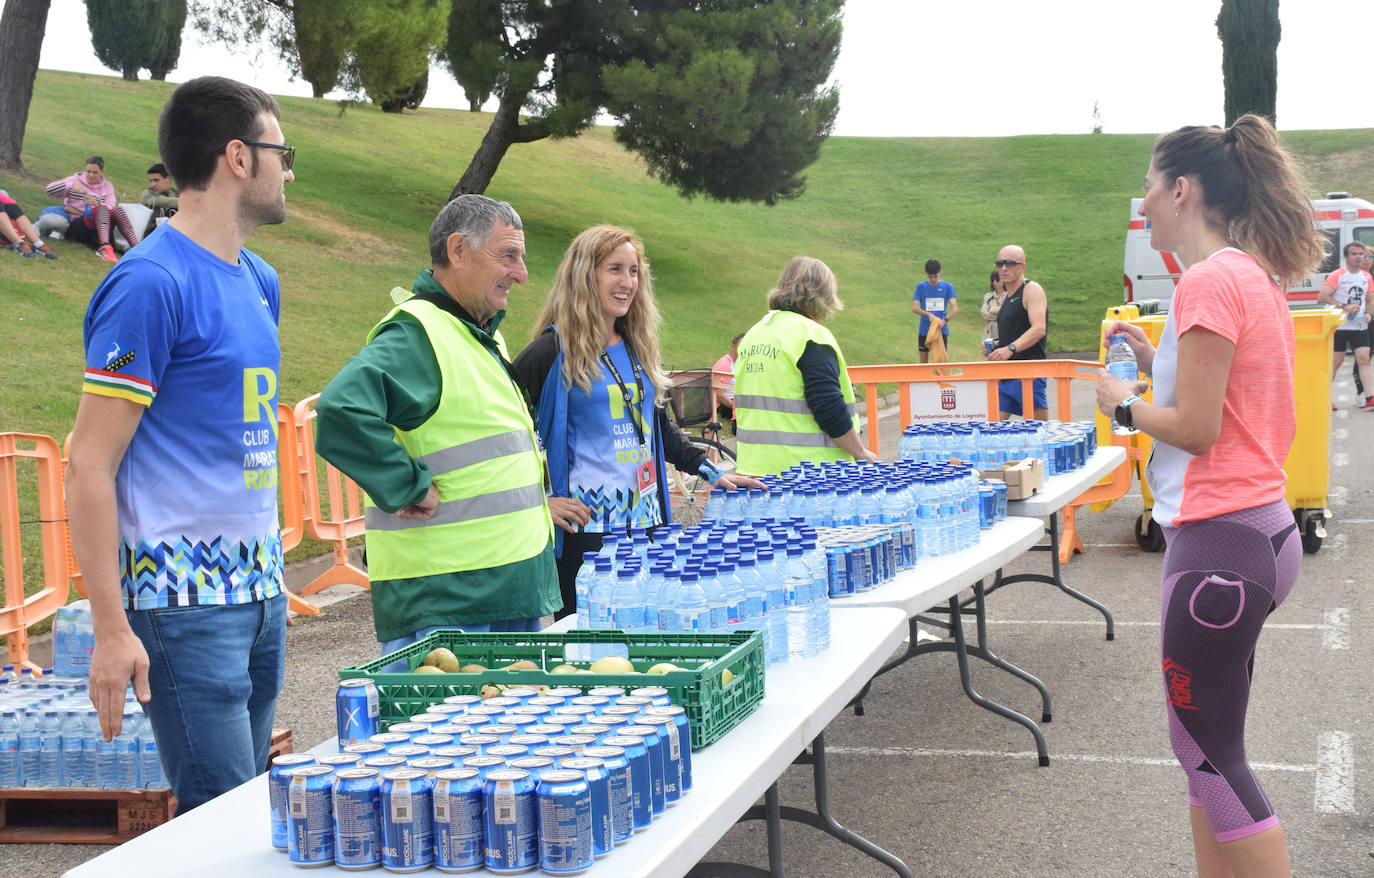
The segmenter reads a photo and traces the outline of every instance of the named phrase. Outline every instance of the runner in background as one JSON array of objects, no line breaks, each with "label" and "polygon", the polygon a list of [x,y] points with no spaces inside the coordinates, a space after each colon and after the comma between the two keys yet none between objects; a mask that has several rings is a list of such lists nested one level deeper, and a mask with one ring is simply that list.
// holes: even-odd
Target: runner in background
[{"label": "runner in background", "polygon": [[933,324],[939,329],[947,349],[948,345],[948,319],[958,314],[957,298],[953,285],[941,279],[942,266],[938,259],[928,259],[924,267],[928,279],[918,283],[913,294],[911,310],[920,316],[918,346],[920,363],[928,363],[930,352],[925,340]]},{"label": "runner in background", "polygon": [[[1344,313],[1344,322],[1334,331],[1332,373],[1333,381],[1348,352],[1353,352],[1355,359],[1357,393],[1370,387],[1370,290],[1374,280],[1362,267],[1366,251],[1365,245],[1357,241],[1350,241],[1343,250],[1344,266],[1329,273],[1318,297],[1318,302],[1339,307]],[[1374,411],[1374,395],[1367,395],[1359,402],[1366,411]]]}]

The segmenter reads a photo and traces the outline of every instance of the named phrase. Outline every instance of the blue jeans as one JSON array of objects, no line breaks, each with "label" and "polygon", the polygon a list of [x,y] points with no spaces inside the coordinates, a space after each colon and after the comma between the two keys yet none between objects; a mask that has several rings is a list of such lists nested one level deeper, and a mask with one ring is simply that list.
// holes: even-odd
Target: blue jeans
[{"label": "blue jeans", "polygon": [[183,607],[125,612],[130,624],[148,653],[151,700],[142,706],[152,725],[164,770],[178,803],[177,814],[184,813],[264,772],[267,763],[276,697],[283,685],[287,596],[283,594],[269,600],[245,604]]},{"label": "blue jeans", "polygon": [[[535,632],[542,630],[540,626],[541,616],[517,619],[495,621],[487,623],[469,624],[445,626],[430,626],[406,636],[381,643],[381,655],[386,656],[422,639],[440,628],[459,628],[468,633]],[[406,673],[409,669],[404,661],[398,660],[381,670],[386,673]]]}]

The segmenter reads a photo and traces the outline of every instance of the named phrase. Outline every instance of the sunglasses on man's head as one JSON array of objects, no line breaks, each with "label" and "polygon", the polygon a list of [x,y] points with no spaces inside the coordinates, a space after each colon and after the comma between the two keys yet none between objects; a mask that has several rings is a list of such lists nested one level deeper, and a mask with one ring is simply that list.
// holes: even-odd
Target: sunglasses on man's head
[{"label": "sunglasses on man's head", "polygon": [[1010,267],[1024,264],[1024,262],[1015,260],[1004,259],[1000,260],[996,260],[995,265],[997,268]]}]

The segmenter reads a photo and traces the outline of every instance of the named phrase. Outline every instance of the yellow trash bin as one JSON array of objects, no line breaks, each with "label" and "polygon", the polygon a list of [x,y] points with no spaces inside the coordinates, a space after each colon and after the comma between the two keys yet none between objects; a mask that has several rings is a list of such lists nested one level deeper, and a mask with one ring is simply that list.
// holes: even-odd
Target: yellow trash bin
[{"label": "yellow trash bin", "polygon": [[[1294,304],[1289,306],[1295,335],[1295,385],[1297,432],[1284,468],[1288,477],[1286,499],[1301,532],[1304,551],[1310,554],[1318,551],[1325,536],[1325,522],[1330,513],[1326,506],[1329,483],[1330,393],[1330,355],[1333,333],[1343,318],[1338,309],[1323,305]],[[1151,438],[1142,433],[1131,437],[1131,444],[1141,449],[1143,457],[1136,466],[1146,510],[1136,523],[1136,541],[1145,551],[1161,551],[1164,546],[1162,532],[1150,516],[1153,501],[1145,475],[1144,461],[1148,460]],[[1166,318],[1163,314],[1141,317],[1131,313],[1133,306],[1117,306],[1108,309],[1102,325],[1102,334],[1116,320],[1128,320],[1144,330],[1153,344],[1158,345]],[[1110,436],[1110,421],[1099,412],[1096,417],[1099,438]],[[1107,507],[1109,503],[1093,505],[1094,512]],[[1106,348],[1099,348],[1099,362],[1103,357]]]}]

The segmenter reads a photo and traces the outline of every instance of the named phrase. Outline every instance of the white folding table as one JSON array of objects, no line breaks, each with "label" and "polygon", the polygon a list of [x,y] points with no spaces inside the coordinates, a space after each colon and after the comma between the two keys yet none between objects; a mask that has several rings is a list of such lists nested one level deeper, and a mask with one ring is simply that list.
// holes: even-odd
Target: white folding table
[{"label": "white folding table", "polygon": [[[811,659],[781,663],[767,671],[765,699],[753,714],[715,743],[693,754],[693,790],[645,830],[584,874],[591,876],[683,876],[693,867],[760,796],[766,795],[769,814],[769,852],[774,874],[781,875],[781,840],[777,825],[779,810],[776,781],[810,744],[817,773],[817,804],[824,830],[865,851],[908,878],[912,874],[900,860],[835,823],[826,809],[823,731],[898,646],[906,629],[904,613],[887,607],[833,610],[831,648]],[[302,875],[283,854],[270,847],[266,775],[261,776],[66,873],[69,878],[182,878],[233,878]],[[311,750],[315,753],[333,752],[337,746],[332,739]]]}]

